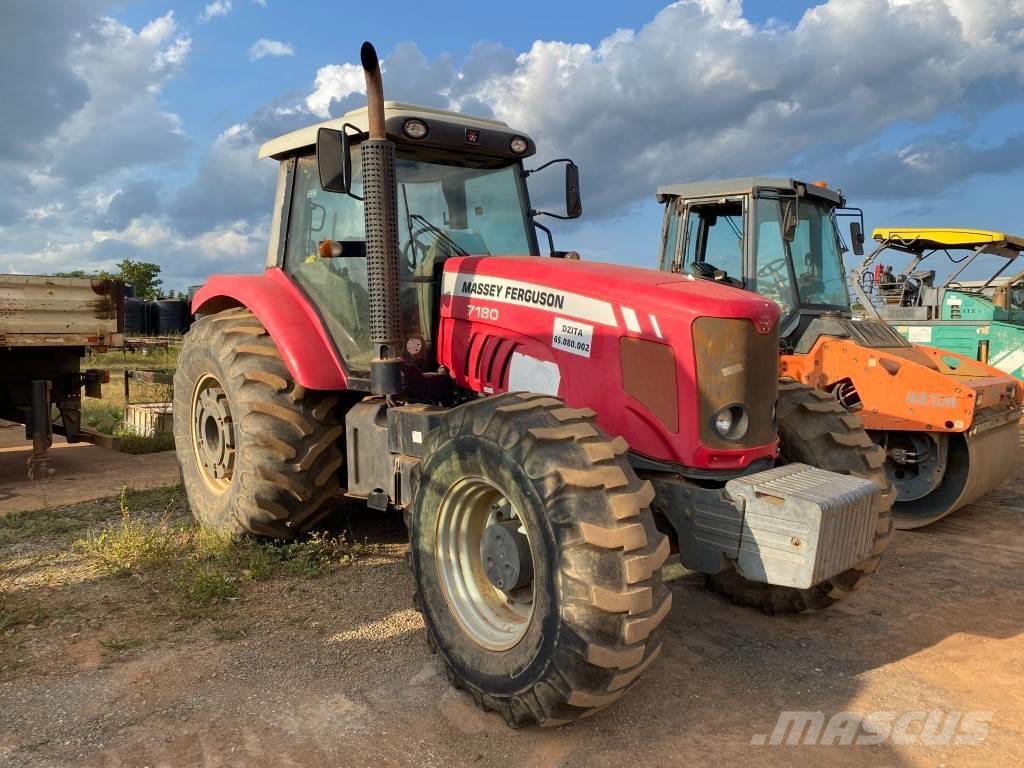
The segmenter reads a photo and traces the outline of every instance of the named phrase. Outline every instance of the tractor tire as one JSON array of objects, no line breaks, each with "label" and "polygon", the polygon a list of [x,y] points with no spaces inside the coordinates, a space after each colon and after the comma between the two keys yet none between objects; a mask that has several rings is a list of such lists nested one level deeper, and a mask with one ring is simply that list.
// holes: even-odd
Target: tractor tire
[{"label": "tractor tire", "polygon": [[736,604],[758,608],[769,614],[811,612],[826,608],[844,599],[865,585],[876,571],[892,537],[893,524],[889,513],[896,494],[884,471],[885,453],[868,436],[859,417],[849,413],[831,396],[793,381],[780,381],[777,411],[781,459],[788,463],[798,462],[838,473],[862,477],[876,482],[882,490],[873,550],[868,558],[844,572],[808,589],[771,585],[745,579],[731,566],[718,574],[705,576],[708,588],[729,598]]},{"label": "tractor tire", "polygon": [[274,342],[258,319],[246,309],[232,309],[197,319],[185,336],[174,380],[174,435],[182,480],[192,512],[202,526],[233,536],[249,533],[284,540],[309,530],[330,510],[332,498],[338,493],[342,455],[337,441],[344,431],[335,414],[336,394],[309,391],[294,382]]},{"label": "tractor tire", "polygon": [[[423,616],[430,644],[439,655],[450,683],[469,692],[480,708],[501,713],[509,726],[558,725],[592,714],[620,698],[657,656],[662,645],[653,632],[670,609],[671,595],[661,581],[660,569],[670,550],[667,538],[657,530],[649,506],[655,493],[649,483],[638,479],[627,460],[625,440],[609,438],[596,424],[593,411],[567,408],[561,400],[543,395],[512,393],[479,400],[453,410],[427,438],[410,524],[411,563],[416,585],[416,604]],[[531,578],[527,586],[505,585],[506,592],[482,573],[491,565],[485,534],[501,520],[512,525],[529,558]]]}]

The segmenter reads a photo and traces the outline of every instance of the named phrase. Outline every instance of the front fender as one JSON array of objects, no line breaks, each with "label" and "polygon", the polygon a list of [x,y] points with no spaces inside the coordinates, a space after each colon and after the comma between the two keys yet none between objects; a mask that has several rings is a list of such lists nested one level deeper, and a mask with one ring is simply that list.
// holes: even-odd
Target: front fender
[{"label": "front fender", "polygon": [[308,389],[325,391],[347,389],[347,376],[334,345],[316,311],[307,298],[280,268],[271,268],[257,276],[215,275],[193,296],[192,313],[214,313],[240,306],[247,308],[260,320],[273,340],[295,382]]}]

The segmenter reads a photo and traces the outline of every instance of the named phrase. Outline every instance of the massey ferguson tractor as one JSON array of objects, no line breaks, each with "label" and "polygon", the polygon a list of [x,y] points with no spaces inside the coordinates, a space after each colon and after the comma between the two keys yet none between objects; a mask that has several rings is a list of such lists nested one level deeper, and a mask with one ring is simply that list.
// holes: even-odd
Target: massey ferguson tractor
[{"label": "massey ferguson tractor", "polygon": [[[288,538],[307,531],[327,513],[340,490],[375,510],[405,513],[417,606],[450,680],[511,723],[555,725],[592,713],[622,697],[660,652],[655,632],[672,602],[659,571],[671,549],[731,599],[775,612],[823,609],[864,584],[876,569],[891,532],[882,452],[836,400],[809,387],[777,384],[778,306],[746,291],[655,271],[589,263],[557,251],[541,258],[523,162],[536,151],[531,137],[502,123],[384,101],[377,56],[369,43],[362,48],[369,107],[271,141],[260,150],[280,163],[267,270],[260,276],[214,276],[195,296],[194,309],[203,315],[186,336],[175,380],[175,435],[188,501],[201,524],[223,531]],[[566,160],[567,215],[581,212],[576,167]]]},{"label": "massey ferguson tractor", "polygon": [[891,514],[898,529],[926,526],[999,486],[1020,462],[1017,428],[1024,389],[1010,375],[968,356],[909,342],[878,317],[854,321],[843,261],[844,245],[836,223],[838,217],[851,216],[851,238],[854,251],[863,255],[863,224],[859,209],[846,208],[843,196],[820,183],[808,184],[790,179],[743,178],[659,187],[658,200],[666,205],[660,269],[746,289],[771,299],[781,307],[780,344],[780,376],[828,394],[862,421],[874,441],[885,449],[885,469],[897,492]]}]

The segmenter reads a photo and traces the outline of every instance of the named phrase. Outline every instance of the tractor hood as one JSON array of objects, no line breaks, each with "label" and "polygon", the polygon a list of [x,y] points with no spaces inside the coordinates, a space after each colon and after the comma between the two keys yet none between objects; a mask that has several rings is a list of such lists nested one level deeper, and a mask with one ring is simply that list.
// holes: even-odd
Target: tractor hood
[{"label": "tractor hood", "polygon": [[627,266],[552,258],[491,256],[450,258],[445,263],[442,293],[444,297],[478,298],[483,301],[537,308],[580,320],[621,328],[645,336],[663,339],[666,325],[660,318],[674,318],[690,322],[701,316],[750,319],[760,333],[767,333],[775,327],[780,311],[776,303],[747,291],[686,276]]},{"label": "tractor hood", "polygon": [[[727,286],[645,269],[553,258],[492,256],[450,258],[444,263],[437,358],[451,373],[459,386],[475,392],[526,391],[558,396],[574,407],[593,408],[607,433],[623,436],[634,453],[656,460],[707,472],[740,472],[754,463],[774,460],[777,441],[771,413],[777,398],[778,306],[765,298]],[[742,403],[746,428],[734,437],[713,433],[714,415]]]}]

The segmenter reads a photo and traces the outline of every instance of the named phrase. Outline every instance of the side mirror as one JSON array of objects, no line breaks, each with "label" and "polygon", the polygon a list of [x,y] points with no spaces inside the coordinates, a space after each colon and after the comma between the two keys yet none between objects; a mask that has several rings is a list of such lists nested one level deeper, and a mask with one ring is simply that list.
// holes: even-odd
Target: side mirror
[{"label": "side mirror", "polygon": [[865,240],[861,222],[857,221],[851,221],[850,226],[851,245],[854,254],[860,256],[864,255],[864,244]]},{"label": "side mirror", "polygon": [[321,187],[326,191],[346,194],[350,193],[352,176],[351,159],[351,153],[348,136],[344,131],[321,127],[317,133],[316,150],[319,175]]},{"label": "side mirror", "polygon": [[565,184],[566,218],[573,219],[579,218],[582,214],[582,203],[579,185],[579,170],[577,165],[571,161],[567,163],[565,170]]},{"label": "side mirror", "polygon": [[784,241],[789,243],[793,242],[798,225],[797,204],[795,200],[787,201],[783,210],[782,235]]}]

